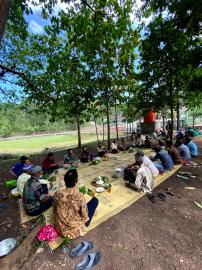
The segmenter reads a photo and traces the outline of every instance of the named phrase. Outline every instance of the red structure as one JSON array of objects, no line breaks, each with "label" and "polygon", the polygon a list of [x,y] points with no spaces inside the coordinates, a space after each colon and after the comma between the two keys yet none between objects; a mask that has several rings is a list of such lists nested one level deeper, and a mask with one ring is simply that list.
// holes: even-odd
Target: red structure
[{"label": "red structure", "polygon": [[156,122],[156,117],[157,113],[153,111],[155,110],[151,109],[146,115],[144,118],[144,123],[149,123]]}]

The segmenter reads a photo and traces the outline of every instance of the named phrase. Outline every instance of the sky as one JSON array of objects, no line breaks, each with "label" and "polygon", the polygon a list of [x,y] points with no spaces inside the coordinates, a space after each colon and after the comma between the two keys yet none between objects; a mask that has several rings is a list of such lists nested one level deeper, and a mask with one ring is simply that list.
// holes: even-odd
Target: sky
[{"label": "sky", "polygon": [[[39,6],[34,6],[30,4],[31,9],[32,7],[33,14],[25,15],[25,20],[26,20],[28,24],[28,28],[29,32],[35,34],[39,34],[43,33],[44,29],[44,25],[45,26],[49,24],[49,20],[43,19],[41,15],[41,7]],[[139,21],[135,16],[135,11],[139,10],[141,8],[142,4],[141,0],[136,0],[136,3],[134,7],[134,11],[130,16],[134,26],[134,28],[138,26],[143,20]],[[61,10],[65,10],[64,11],[71,5],[66,3],[62,3],[60,2],[62,1],[58,0],[58,4],[54,6],[54,14],[59,14],[57,13]],[[6,89],[13,89],[13,84],[7,83],[6,84],[1,82],[0,83],[0,88]],[[151,17],[143,21],[147,24],[150,22],[151,18]],[[1,101],[3,97],[0,90],[0,101]],[[21,91],[18,91],[16,88],[17,92],[19,92]],[[79,0],[75,0],[78,1],[79,3]]]},{"label": "sky", "polygon": [[[32,7],[33,15],[31,15],[25,16],[26,20],[28,23],[28,28],[30,32],[35,34],[39,34],[43,32],[43,27],[46,25],[48,25],[48,20],[43,19],[41,16],[41,8],[40,6],[36,6],[30,5],[31,9]],[[57,5],[55,5],[54,9],[54,13],[57,14],[60,10],[64,10],[65,11],[67,7],[71,6],[70,5],[66,3],[61,3],[61,1],[59,0]],[[144,22],[147,24],[150,22],[151,18],[151,17],[148,18],[140,21],[136,18],[134,14],[136,12],[132,12],[130,17],[134,24],[134,25],[138,25],[140,22]],[[136,2],[134,8],[135,11],[139,10],[142,6],[142,1],[140,0],[136,0]]]}]

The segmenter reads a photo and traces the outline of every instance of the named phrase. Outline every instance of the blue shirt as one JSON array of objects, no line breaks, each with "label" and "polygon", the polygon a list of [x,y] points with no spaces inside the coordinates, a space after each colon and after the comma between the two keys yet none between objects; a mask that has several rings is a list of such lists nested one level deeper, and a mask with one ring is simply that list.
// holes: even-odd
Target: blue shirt
[{"label": "blue shirt", "polygon": [[196,156],[198,155],[198,151],[197,146],[193,141],[190,141],[187,145],[189,149],[191,156],[197,157]]},{"label": "blue shirt", "polygon": [[189,146],[187,146],[184,144],[183,144],[179,146],[178,149],[180,153],[180,155],[184,160],[189,161],[191,158],[190,151],[188,147]]},{"label": "blue shirt", "polygon": [[161,161],[162,165],[165,170],[172,170],[172,169],[174,165],[171,157],[166,151],[162,150],[156,154],[155,159],[155,160],[159,159]]},{"label": "blue shirt", "polygon": [[12,167],[12,171],[17,175],[15,176],[20,176],[23,172],[24,163],[18,162]]}]

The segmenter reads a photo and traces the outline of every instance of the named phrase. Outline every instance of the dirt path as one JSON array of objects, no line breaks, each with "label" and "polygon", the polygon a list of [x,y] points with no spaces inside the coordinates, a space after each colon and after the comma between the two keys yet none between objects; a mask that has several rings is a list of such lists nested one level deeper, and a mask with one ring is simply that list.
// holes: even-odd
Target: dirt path
[{"label": "dirt path", "polygon": [[[183,180],[178,178],[174,175],[157,187],[155,191],[164,190],[169,187],[171,187],[176,196],[168,196],[165,202],[159,201],[154,204],[144,197],[134,204],[108,220],[87,234],[85,238],[94,242],[96,246],[95,250],[99,250],[102,254],[102,262],[94,269],[101,270],[170,270],[174,269],[179,270],[201,270],[202,268],[202,209],[197,208],[193,201],[202,201],[202,166],[199,168],[193,168],[186,166],[180,170],[192,172],[194,176],[197,175],[197,179]],[[51,254],[46,250],[40,254],[35,254],[35,250],[31,248],[31,242],[33,237],[24,241],[20,248],[15,251],[10,255],[0,260],[0,269],[5,270],[20,269],[24,270],[33,269],[39,270],[60,269],[70,270],[74,269],[79,260],[72,261],[58,249]],[[11,228],[7,228],[3,236],[1,231],[1,240],[5,235],[9,236],[13,228],[18,228],[18,221],[13,221]],[[193,190],[184,189],[188,186],[197,188]],[[202,154],[196,161],[202,163]],[[12,236],[16,235],[17,229],[13,232]],[[6,210],[11,215],[11,210]],[[13,213],[16,219],[17,214]],[[37,233],[37,228],[33,231]]]}]

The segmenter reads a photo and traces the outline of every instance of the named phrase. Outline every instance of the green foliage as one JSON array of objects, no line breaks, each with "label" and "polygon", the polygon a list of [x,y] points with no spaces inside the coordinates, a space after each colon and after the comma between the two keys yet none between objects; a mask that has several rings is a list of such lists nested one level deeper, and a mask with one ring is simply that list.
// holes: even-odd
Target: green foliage
[{"label": "green foliage", "polygon": [[26,135],[30,134],[43,132],[58,131],[67,130],[68,126],[62,120],[57,122],[53,123],[50,122],[47,115],[41,114],[30,113],[26,110],[22,110],[20,105],[15,105],[11,103],[4,103],[0,105],[0,136],[5,137],[7,137],[15,135]]}]

